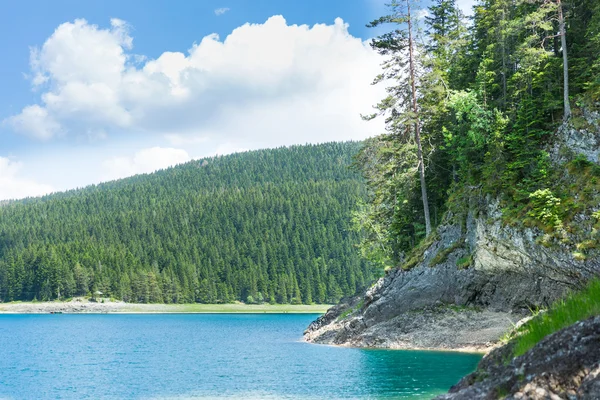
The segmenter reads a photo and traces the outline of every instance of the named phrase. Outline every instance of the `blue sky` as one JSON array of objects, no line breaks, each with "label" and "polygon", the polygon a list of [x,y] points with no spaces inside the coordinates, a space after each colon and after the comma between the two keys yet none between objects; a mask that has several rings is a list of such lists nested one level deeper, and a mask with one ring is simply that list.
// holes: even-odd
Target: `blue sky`
[{"label": "blue sky", "polygon": [[[0,51],[3,56],[0,78],[0,200],[47,193],[150,171],[194,158],[250,149],[310,142],[366,138],[381,131],[380,123],[362,123],[358,114],[369,112],[370,106],[382,96],[382,89],[370,85],[381,60],[370,50],[365,40],[375,34],[364,25],[384,12],[384,0],[353,0],[301,1],[273,0],[195,1],[121,0],[85,1],[73,0],[4,2],[0,7]],[[466,8],[472,0],[461,0]]]}]

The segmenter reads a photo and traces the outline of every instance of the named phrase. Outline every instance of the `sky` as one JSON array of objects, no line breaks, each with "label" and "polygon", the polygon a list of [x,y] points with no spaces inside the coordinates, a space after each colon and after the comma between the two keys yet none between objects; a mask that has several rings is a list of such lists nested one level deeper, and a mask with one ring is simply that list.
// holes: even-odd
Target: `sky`
[{"label": "sky", "polygon": [[[194,159],[240,151],[287,145],[363,139],[383,132],[382,121],[363,122],[359,115],[370,113],[373,105],[385,95],[383,87],[370,85],[382,60],[368,45],[369,38],[381,33],[365,27],[368,22],[384,14],[386,0],[205,0],[201,1],[177,0],[54,0],[25,0],[0,3],[0,89],[0,200],[37,196],[156,170]],[[474,0],[457,0],[468,14]]]}]

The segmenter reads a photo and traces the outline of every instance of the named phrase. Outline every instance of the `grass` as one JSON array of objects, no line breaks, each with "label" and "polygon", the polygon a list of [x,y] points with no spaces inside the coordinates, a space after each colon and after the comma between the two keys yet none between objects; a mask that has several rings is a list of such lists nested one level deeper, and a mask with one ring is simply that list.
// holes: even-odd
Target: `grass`
[{"label": "grass", "polygon": [[429,262],[429,266],[432,267],[442,263],[446,261],[450,254],[456,250],[464,246],[464,237],[462,237],[456,241],[448,247],[444,249],[439,251],[433,259]]},{"label": "grass", "polygon": [[513,335],[515,341],[514,352],[514,356],[520,356],[526,352],[547,336],[553,333],[569,326],[577,322],[591,317],[600,315],[600,279],[595,279],[582,291],[569,294],[566,298],[555,303],[551,306],[547,312],[541,313],[517,330]]},{"label": "grass", "polygon": [[460,258],[456,261],[456,265],[458,269],[466,269],[470,267],[473,261],[472,256],[473,255],[469,255]]},{"label": "grass", "polygon": [[404,270],[409,270],[413,268],[423,261],[423,257],[424,253],[435,241],[439,240],[439,235],[435,232],[422,239],[420,243],[411,250],[407,256],[405,263],[400,267]]},{"label": "grass", "polygon": [[361,300],[356,306],[349,308],[342,313],[340,315],[337,319],[338,320],[342,320],[346,318],[350,315],[359,310],[362,309],[362,308],[364,304],[364,300]]},{"label": "grass", "polygon": [[353,308],[349,308],[343,312],[339,315],[337,319],[340,320],[342,320],[346,318],[352,313],[354,312],[354,310]]}]

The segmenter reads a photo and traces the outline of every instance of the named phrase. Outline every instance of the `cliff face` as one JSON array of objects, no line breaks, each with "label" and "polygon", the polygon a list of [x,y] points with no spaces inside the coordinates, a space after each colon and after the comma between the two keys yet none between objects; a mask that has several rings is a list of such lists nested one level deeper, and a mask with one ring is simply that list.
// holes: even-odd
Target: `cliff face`
[{"label": "cliff face", "polygon": [[535,229],[520,229],[504,225],[501,220],[501,212],[497,201],[484,201],[485,205],[479,205],[479,215],[470,212],[464,226],[450,225],[438,228],[438,238],[424,252],[421,261],[411,270],[394,270],[378,281],[362,296],[347,300],[333,309],[309,326],[304,336],[310,342],[367,347],[479,349],[486,349],[532,308],[547,306],[562,296],[567,290],[580,288],[591,276],[600,274],[600,260],[594,258],[581,261],[575,259],[570,248],[556,244],[548,248],[538,242],[544,233]]}]

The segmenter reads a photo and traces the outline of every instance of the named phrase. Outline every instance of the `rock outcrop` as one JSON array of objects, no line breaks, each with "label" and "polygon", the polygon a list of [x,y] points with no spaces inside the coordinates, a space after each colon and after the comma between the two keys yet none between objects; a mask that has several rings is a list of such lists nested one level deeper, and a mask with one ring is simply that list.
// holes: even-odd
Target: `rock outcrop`
[{"label": "rock outcrop", "polygon": [[553,147],[550,151],[550,153],[555,161],[564,161],[562,153],[567,150],[573,154],[582,154],[589,162],[600,163],[600,113],[584,109],[581,116],[575,117],[577,127],[573,126],[575,123],[564,124],[559,128],[556,140]]},{"label": "rock outcrop", "polygon": [[590,277],[600,274],[600,259],[577,260],[570,249],[559,242],[547,247],[538,242],[544,233],[533,228],[514,228],[502,223],[499,202],[487,200],[469,207],[470,211],[464,225],[448,225],[438,228],[438,237],[423,253],[419,262],[410,270],[395,269],[378,281],[362,296],[347,300],[331,310],[308,327],[304,338],[310,342],[364,347],[462,349],[486,349],[532,308],[547,306],[562,296],[567,290],[580,288]]},{"label": "rock outcrop", "polygon": [[508,345],[493,351],[482,360],[477,371],[465,377],[446,394],[435,398],[439,400],[467,400],[504,398],[505,399],[586,399],[593,400],[600,399],[600,317],[595,317],[578,323],[548,336],[522,356],[512,359],[512,348]]}]

